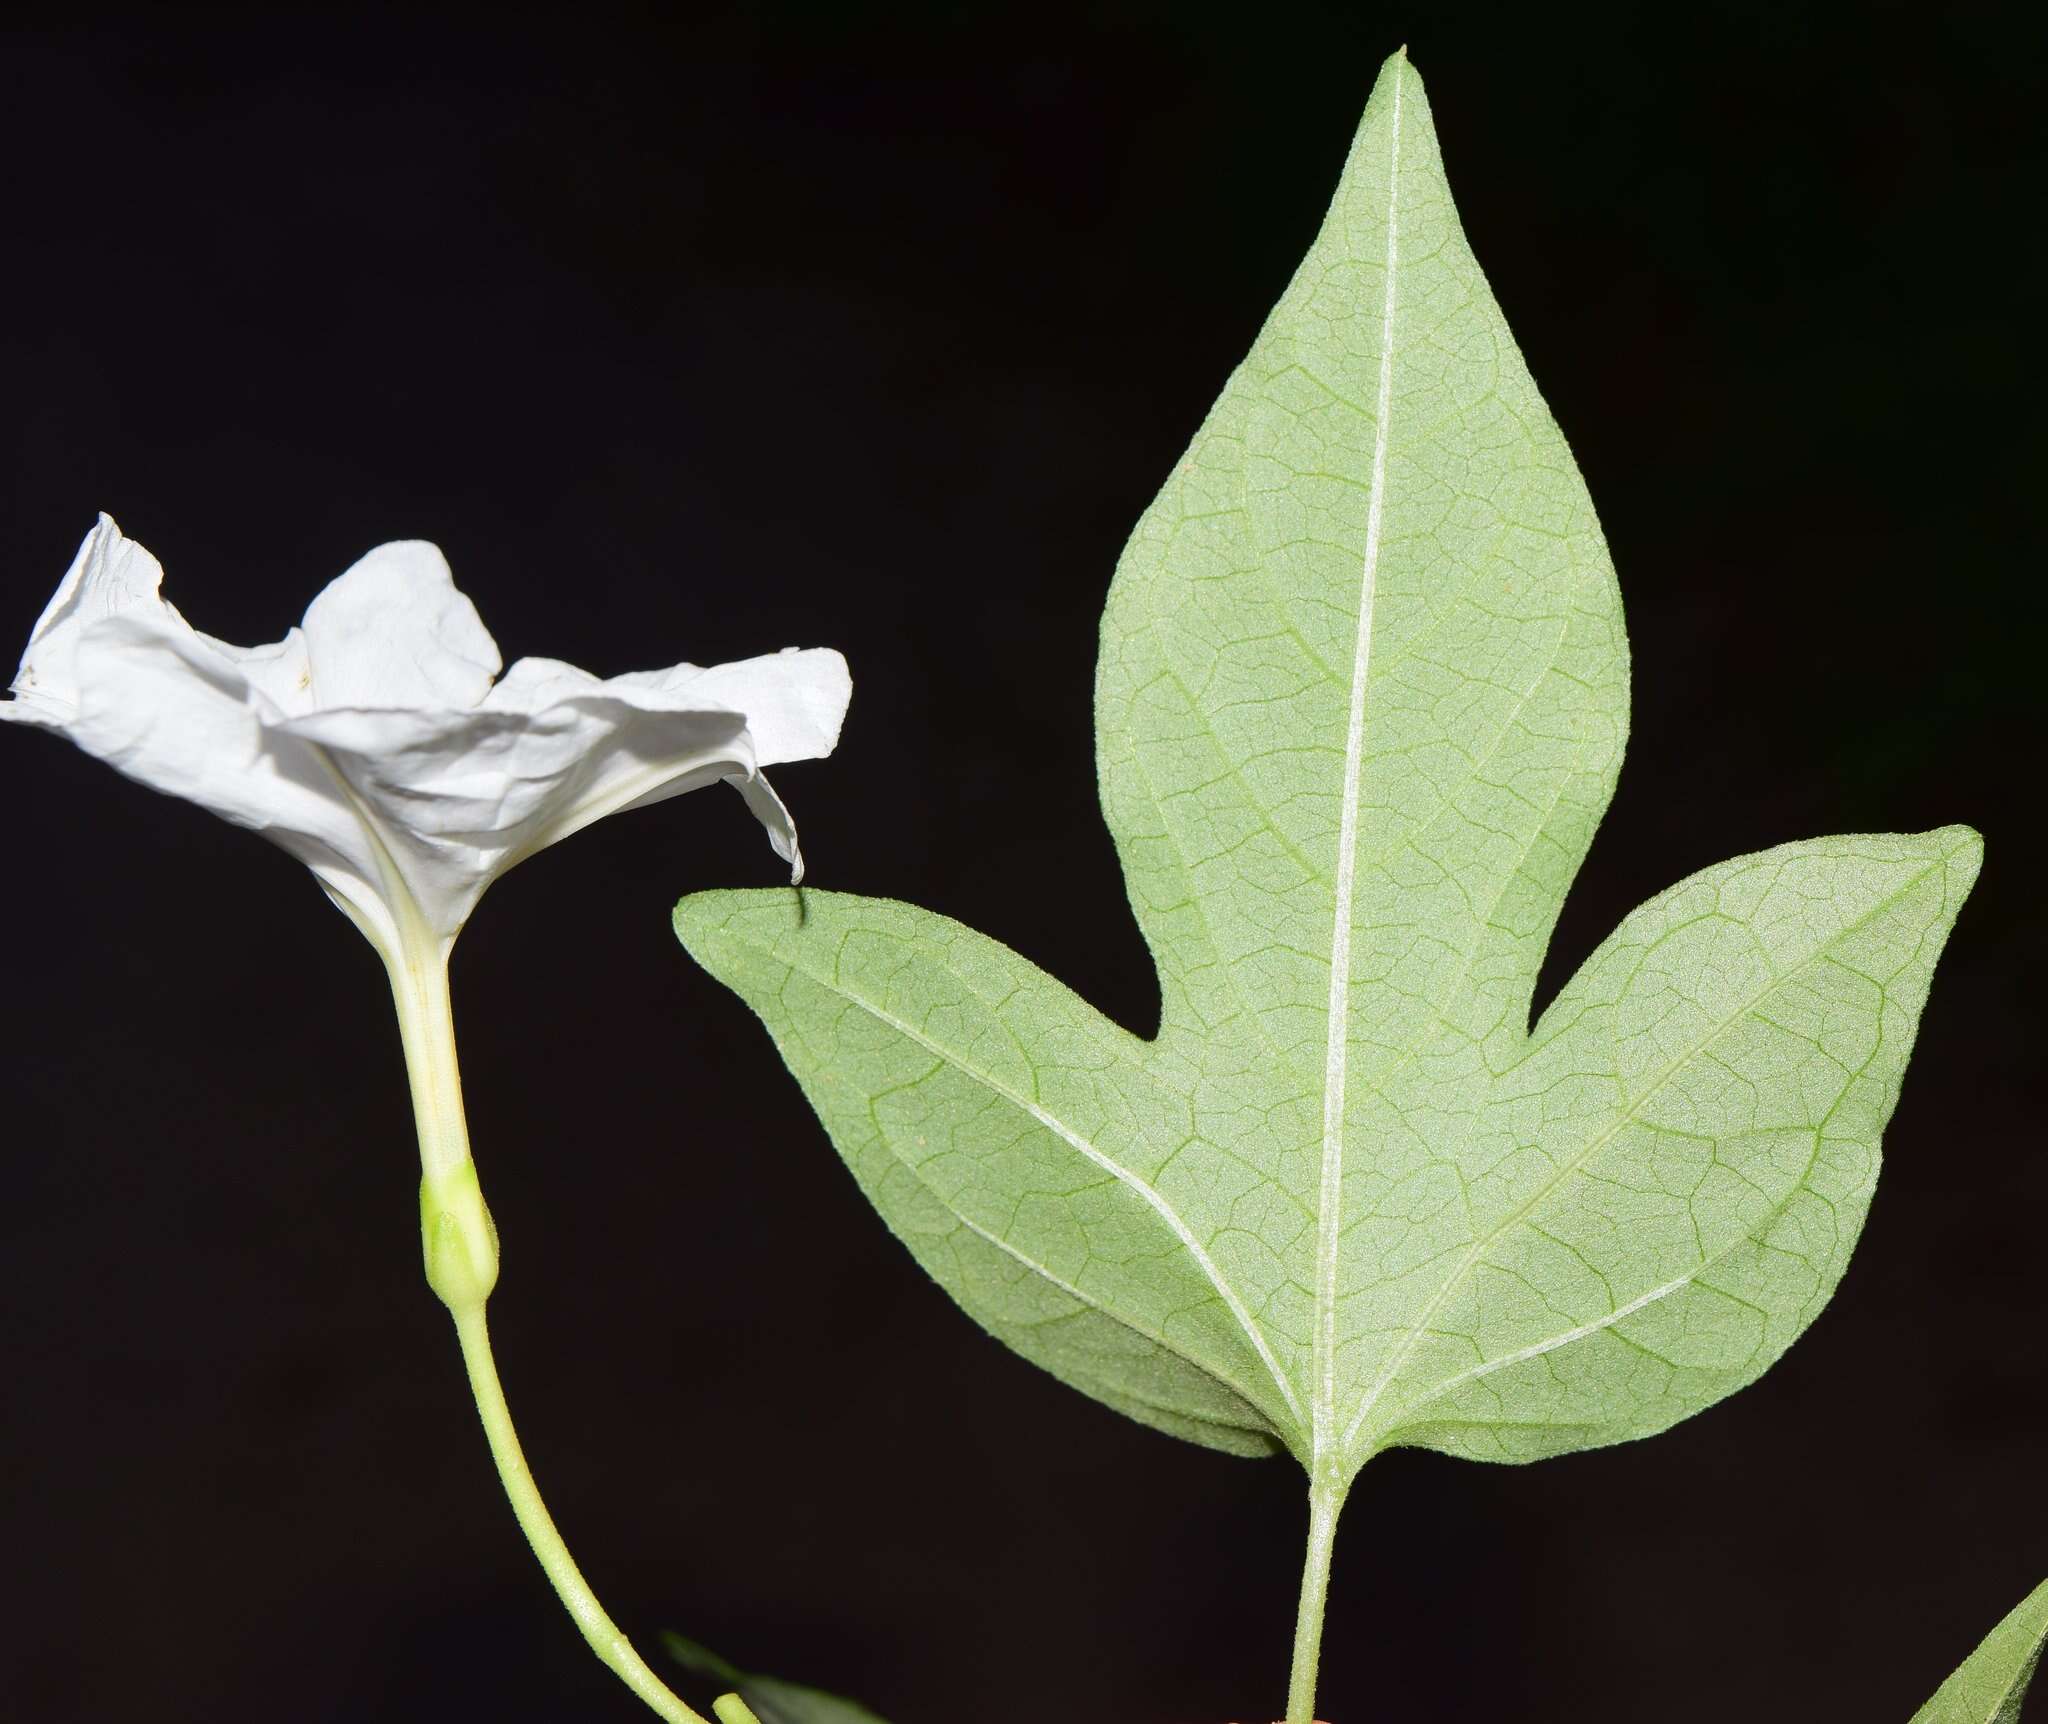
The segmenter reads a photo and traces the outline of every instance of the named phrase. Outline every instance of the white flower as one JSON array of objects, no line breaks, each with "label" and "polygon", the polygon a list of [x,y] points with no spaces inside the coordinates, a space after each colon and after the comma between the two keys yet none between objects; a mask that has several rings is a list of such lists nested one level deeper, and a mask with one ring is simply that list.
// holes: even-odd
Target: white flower
[{"label": "white flower", "polygon": [[503,676],[497,648],[434,545],[401,541],[372,551],[316,596],[300,624],[274,645],[241,649],[195,631],[160,595],[162,567],[102,514],[35,628],[0,718],[55,730],[134,779],[262,833],[304,861],[380,952],[390,979],[412,1094],[421,1156],[420,1221],[426,1279],[454,1316],[473,1391],[510,1500],[550,1578],[596,1653],[666,1720],[707,1724],[661,1684],[606,1615],[556,1532],[518,1447],[490,1351],[483,1309],[498,1276],[499,1244],[470,1154],[448,992],[448,952],[485,887],[519,860],[603,817],[724,779],[738,788],[800,880],[795,827],[759,768],[831,752],[850,696],[849,672],[838,652],[795,649],[726,665],[634,673],[603,680],[556,660],[521,659]]},{"label": "white flower", "polygon": [[688,665],[603,679],[556,660],[522,658],[499,680],[499,651],[435,546],[415,541],[379,546],[327,587],[281,643],[240,649],[193,630],[160,595],[161,565],[103,514],[37,625],[0,718],[52,728],[133,778],[259,831],[303,860],[395,969],[442,959],[488,883],[523,858],[603,817],[724,779],[736,785],[800,880],[795,826],[759,768],[830,753],[850,694],[849,672],[837,651],[794,649],[706,669]]}]

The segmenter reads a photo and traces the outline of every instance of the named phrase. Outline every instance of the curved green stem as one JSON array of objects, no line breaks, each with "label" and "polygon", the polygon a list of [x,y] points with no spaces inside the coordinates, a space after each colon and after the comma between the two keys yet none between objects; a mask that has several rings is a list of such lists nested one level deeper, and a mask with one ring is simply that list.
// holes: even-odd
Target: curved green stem
[{"label": "curved green stem", "polygon": [[709,1724],[701,1715],[682,1702],[657,1678],[606,1613],[573,1560],[542,1499],[524,1457],[494,1364],[483,1303],[452,1311],[469,1382],[503,1486],[520,1525],[555,1590],[593,1651],[658,1715],[672,1724]]},{"label": "curved green stem", "polygon": [[494,1362],[484,1310],[498,1273],[498,1243],[470,1154],[446,977],[447,941],[436,941],[402,918],[405,935],[400,952],[385,951],[413,1097],[423,1171],[421,1194],[422,1245],[427,1282],[453,1315],[470,1387],[505,1491],[526,1538],[563,1603],[592,1649],[648,1707],[670,1724],[710,1724],[660,1682],[604,1610],[573,1560],[538,1491],[523,1454]]},{"label": "curved green stem", "polygon": [[1335,1530],[1347,1489],[1344,1483],[1319,1473],[1311,1476],[1310,1521],[1298,1610],[1288,1697],[1287,1724],[1313,1724],[1320,1648]]}]

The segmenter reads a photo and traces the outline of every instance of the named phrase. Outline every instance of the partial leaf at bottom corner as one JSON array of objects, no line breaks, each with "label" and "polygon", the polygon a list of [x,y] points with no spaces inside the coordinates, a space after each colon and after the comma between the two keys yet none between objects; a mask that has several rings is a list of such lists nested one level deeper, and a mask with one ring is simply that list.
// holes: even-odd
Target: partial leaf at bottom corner
[{"label": "partial leaf at bottom corner", "polygon": [[2048,1581],[2044,1581],[2001,1621],[1919,1711],[1914,1714],[1909,1724],[2018,1724],[2028,1688],[2048,1634]]},{"label": "partial leaf at bottom corner", "polygon": [[676,1662],[692,1672],[738,1692],[763,1724],[887,1724],[881,1717],[858,1702],[799,1684],[744,1672],[706,1648],[672,1631],[662,1634],[664,1648]]}]

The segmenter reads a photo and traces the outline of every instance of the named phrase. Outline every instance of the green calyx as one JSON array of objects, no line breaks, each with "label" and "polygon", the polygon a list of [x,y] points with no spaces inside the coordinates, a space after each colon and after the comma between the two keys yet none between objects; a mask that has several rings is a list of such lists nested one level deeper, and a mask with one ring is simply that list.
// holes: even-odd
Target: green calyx
[{"label": "green calyx", "polygon": [[499,1258],[498,1234],[483,1198],[474,1163],[467,1160],[451,1173],[422,1180],[420,1201],[422,1245],[426,1279],[438,1297],[455,1313],[481,1308],[496,1284]]}]

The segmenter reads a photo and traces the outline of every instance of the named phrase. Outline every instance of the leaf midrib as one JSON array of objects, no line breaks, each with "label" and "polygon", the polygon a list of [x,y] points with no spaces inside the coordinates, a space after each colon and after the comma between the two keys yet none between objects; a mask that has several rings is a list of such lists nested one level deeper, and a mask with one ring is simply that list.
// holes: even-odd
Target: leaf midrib
[{"label": "leaf midrib", "polygon": [[1340,1249],[1353,905],[1364,744],[1364,720],[1382,536],[1392,388],[1398,261],[1402,77],[1397,69],[1393,84],[1389,139],[1384,290],[1371,483],[1350,688],[1333,919],[1323,1095],[1323,1142],[1319,1185],[1316,1266],[1315,1386],[1310,1435],[1316,1465],[1322,1466],[1336,1412],[1336,1281]]}]

